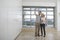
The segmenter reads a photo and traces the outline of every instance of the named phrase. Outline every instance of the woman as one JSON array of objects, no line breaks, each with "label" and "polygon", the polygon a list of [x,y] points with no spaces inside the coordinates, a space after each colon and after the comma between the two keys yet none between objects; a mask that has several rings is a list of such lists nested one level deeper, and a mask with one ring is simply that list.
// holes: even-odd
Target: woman
[{"label": "woman", "polygon": [[44,14],[41,14],[41,24],[40,22],[41,30],[41,36],[42,36],[44,32],[44,38],[46,34],[45,29],[46,19]]}]

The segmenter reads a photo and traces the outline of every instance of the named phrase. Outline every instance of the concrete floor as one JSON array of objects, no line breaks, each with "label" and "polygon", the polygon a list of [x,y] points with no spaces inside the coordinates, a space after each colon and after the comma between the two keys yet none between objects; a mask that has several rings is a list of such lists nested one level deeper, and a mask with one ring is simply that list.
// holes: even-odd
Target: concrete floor
[{"label": "concrete floor", "polygon": [[23,28],[22,31],[19,36],[16,40],[60,40],[60,32],[57,32],[55,28],[46,28],[46,37],[41,36],[39,37],[35,37],[35,33],[34,28]]}]

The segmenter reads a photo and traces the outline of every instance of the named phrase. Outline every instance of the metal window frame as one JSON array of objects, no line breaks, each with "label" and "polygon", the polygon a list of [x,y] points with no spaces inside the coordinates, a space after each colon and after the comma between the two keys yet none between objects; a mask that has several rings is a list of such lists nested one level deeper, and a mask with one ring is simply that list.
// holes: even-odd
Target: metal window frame
[{"label": "metal window frame", "polygon": [[[48,7],[36,6],[23,6],[22,8],[22,19],[23,17],[22,22],[22,26],[24,21],[24,17],[25,13],[24,15],[23,11],[30,11],[30,14],[27,14],[25,15],[31,15],[31,11],[38,11],[39,11],[39,7],[40,8],[46,8],[46,12],[45,10],[46,14],[46,19],[47,17],[47,10],[48,12],[47,8],[53,8],[53,13],[54,19],[53,19],[55,24],[55,20],[54,21],[55,18],[55,7]],[[30,8],[30,10],[24,10],[23,8]],[[35,8],[35,9],[35,10],[31,10],[31,8]],[[54,24],[53,24],[54,27],[56,25]],[[38,9],[38,10],[36,10],[36,9],[37,7]],[[30,16],[30,20],[31,20],[31,16]],[[52,12],[52,11],[48,11],[51,12]],[[36,12],[35,13],[36,15]]]}]

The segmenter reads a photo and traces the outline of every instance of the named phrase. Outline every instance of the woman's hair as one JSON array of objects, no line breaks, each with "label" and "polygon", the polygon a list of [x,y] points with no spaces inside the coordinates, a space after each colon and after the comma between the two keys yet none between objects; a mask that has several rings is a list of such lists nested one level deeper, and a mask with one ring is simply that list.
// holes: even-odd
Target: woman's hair
[{"label": "woman's hair", "polygon": [[42,12],[41,17],[45,17],[45,16]]}]

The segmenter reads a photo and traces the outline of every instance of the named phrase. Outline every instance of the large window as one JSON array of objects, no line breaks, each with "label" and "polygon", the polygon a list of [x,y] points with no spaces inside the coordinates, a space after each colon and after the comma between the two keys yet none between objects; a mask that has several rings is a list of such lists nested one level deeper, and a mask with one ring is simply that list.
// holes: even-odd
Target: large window
[{"label": "large window", "polygon": [[48,25],[52,25],[53,27],[54,23],[54,7],[43,7],[45,8],[39,7],[23,7],[23,26],[26,27],[30,27],[35,26],[36,15],[34,14],[38,14],[38,11],[42,11],[42,13],[44,13],[47,20],[46,22],[48,27]]}]

